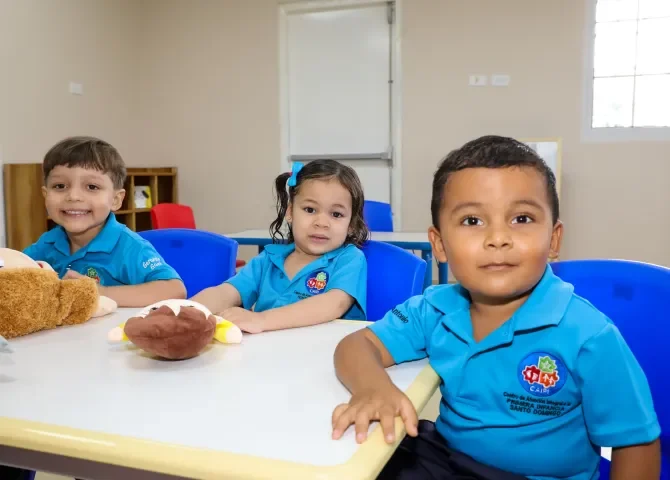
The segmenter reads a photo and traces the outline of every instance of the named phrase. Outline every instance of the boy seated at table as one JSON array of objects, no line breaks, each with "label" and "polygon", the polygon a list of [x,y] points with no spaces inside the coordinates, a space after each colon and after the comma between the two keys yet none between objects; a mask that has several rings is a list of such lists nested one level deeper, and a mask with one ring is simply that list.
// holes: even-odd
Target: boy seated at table
[{"label": "boy seated at table", "polygon": [[[364,442],[370,421],[378,419],[387,442],[394,442],[394,417],[401,416],[408,434],[378,478],[389,479],[591,480],[599,477],[600,447],[612,446],[611,480],[659,480],[660,471],[660,429],[645,374],[614,324],[588,302],[574,294],[572,286],[555,276],[547,262],[558,257],[563,230],[554,174],[531,148],[510,138],[488,136],[471,141],[445,158],[434,175],[429,236],[437,260],[448,263],[459,284],[436,286],[398,306],[378,322],[341,340],[335,352],[336,375],[353,394],[348,404],[338,405],[333,414],[333,438],[340,438],[349,425],[354,424],[357,441]],[[435,423],[418,419],[410,400],[392,383],[384,369],[393,365],[427,357],[441,380],[440,416]]]},{"label": "boy seated at table", "polygon": [[59,142],[48,151],[43,162],[44,185],[42,189],[49,218],[58,225],[41,236],[38,241],[23,251],[33,259],[47,262],[64,278],[90,277],[98,281],[100,294],[115,300],[120,307],[143,307],[161,300],[186,297],[186,290],[177,272],[164,261],[151,244],[117,220],[113,212],[120,208],[126,192],[123,188],[126,176],[126,169],[123,159],[113,146],[99,139],[90,137],[72,137]]}]

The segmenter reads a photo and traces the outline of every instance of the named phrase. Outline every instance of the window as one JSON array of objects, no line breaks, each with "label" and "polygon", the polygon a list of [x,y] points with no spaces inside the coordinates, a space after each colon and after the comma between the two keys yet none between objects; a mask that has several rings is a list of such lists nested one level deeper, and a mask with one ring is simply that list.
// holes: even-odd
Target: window
[{"label": "window", "polygon": [[595,37],[593,55],[593,62],[591,128],[596,129],[619,127],[670,127],[670,0],[596,0],[595,17]]}]

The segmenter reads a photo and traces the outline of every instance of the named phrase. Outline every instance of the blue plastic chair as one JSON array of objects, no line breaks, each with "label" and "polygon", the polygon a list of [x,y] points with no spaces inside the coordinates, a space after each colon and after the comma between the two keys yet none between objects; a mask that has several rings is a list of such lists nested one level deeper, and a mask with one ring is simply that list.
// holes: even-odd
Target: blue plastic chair
[{"label": "blue plastic chair", "polygon": [[159,229],[138,232],[139,235],[151,243],[167,263],[174,268],[181,277],[186,287],[189,298],[206,288],[220,284],[234,275],[238,248],[237,242],[222,235],[210,232],[194,229]]},{"label": "blue plastic chair", "polygon": [[[646,374],[651,390],[661,429],[662,467],[661,480],[670,480],[670,386],[667,382],[667,374],[664,362],[659,360],[670,344],[670,317],[668,310],[670,295],[670,269],[663,267],[634,261],[604,260],[573,260],[551,263],[553,272],[565,281],[574,285],[576,294],[586,299],[610,318],[620,331]],[[601,479],[609,478],[609,461],[604,459],[601,463]]]},{"label": "blue plastic chair", "polygon": [[369,200],[364,200],[364,219],[370,231],[385,232],[393,232],[393,222],[391,206],[387,203]]},{"label": "blue plastic chair", "polygon": [[411,297],[422,293],[425,274],[426,264],[424,260],[401,248],[390,244],[376,241],[368,241],[362,248],[367,260],[367,319],[373,321],[381,319],[386,313]]}]

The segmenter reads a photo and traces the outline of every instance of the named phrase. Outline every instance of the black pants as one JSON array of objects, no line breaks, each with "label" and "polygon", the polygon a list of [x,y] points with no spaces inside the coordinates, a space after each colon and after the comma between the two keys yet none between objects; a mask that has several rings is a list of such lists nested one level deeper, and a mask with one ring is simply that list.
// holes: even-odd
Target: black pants
[{"label": "black pants", "polygon": [[28,480],[33,478],[34,472],[29,470],[24,470],[24,469],[0,465],[0,480]]},{"label": "black pants", "polygon": [[525,477],[479,463],[465,454],[456,451],[447,446],[446,442],[436,429],[434,423],[426,420],[420,420],[417,437],[406,436],[400,444],[398,448],[376,480],[522,480],[529,480]]}]

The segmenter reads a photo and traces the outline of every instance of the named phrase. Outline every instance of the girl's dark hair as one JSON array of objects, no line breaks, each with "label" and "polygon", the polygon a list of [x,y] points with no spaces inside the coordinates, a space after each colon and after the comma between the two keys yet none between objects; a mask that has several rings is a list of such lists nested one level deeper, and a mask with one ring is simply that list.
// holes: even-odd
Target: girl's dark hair
[{"label": "girl's dark hair", "polygon": [[334,160],[326,159],[312,161],[308,163],[298,172],[296,186],[287,188],[287,183],[292,174],[288,172],[280,174],[275,181],[275,186],[277,217],[270,226],[270,233],[275,243],[294,242],[293,234],[290,225],[288,231],[288,236],[286,240],[281,230],[289,204],[293,202],[294,198],[298,193],[303,182],[310,180],[323,180],[336,179],[350,192],[352,200],[352,216],[350,221],[349,232],[344,243],[350,243],[360,247],[366,242],[369,236],[369,232],[363,217],[364,195],[363,189],[358,176],[353,169]]}]

